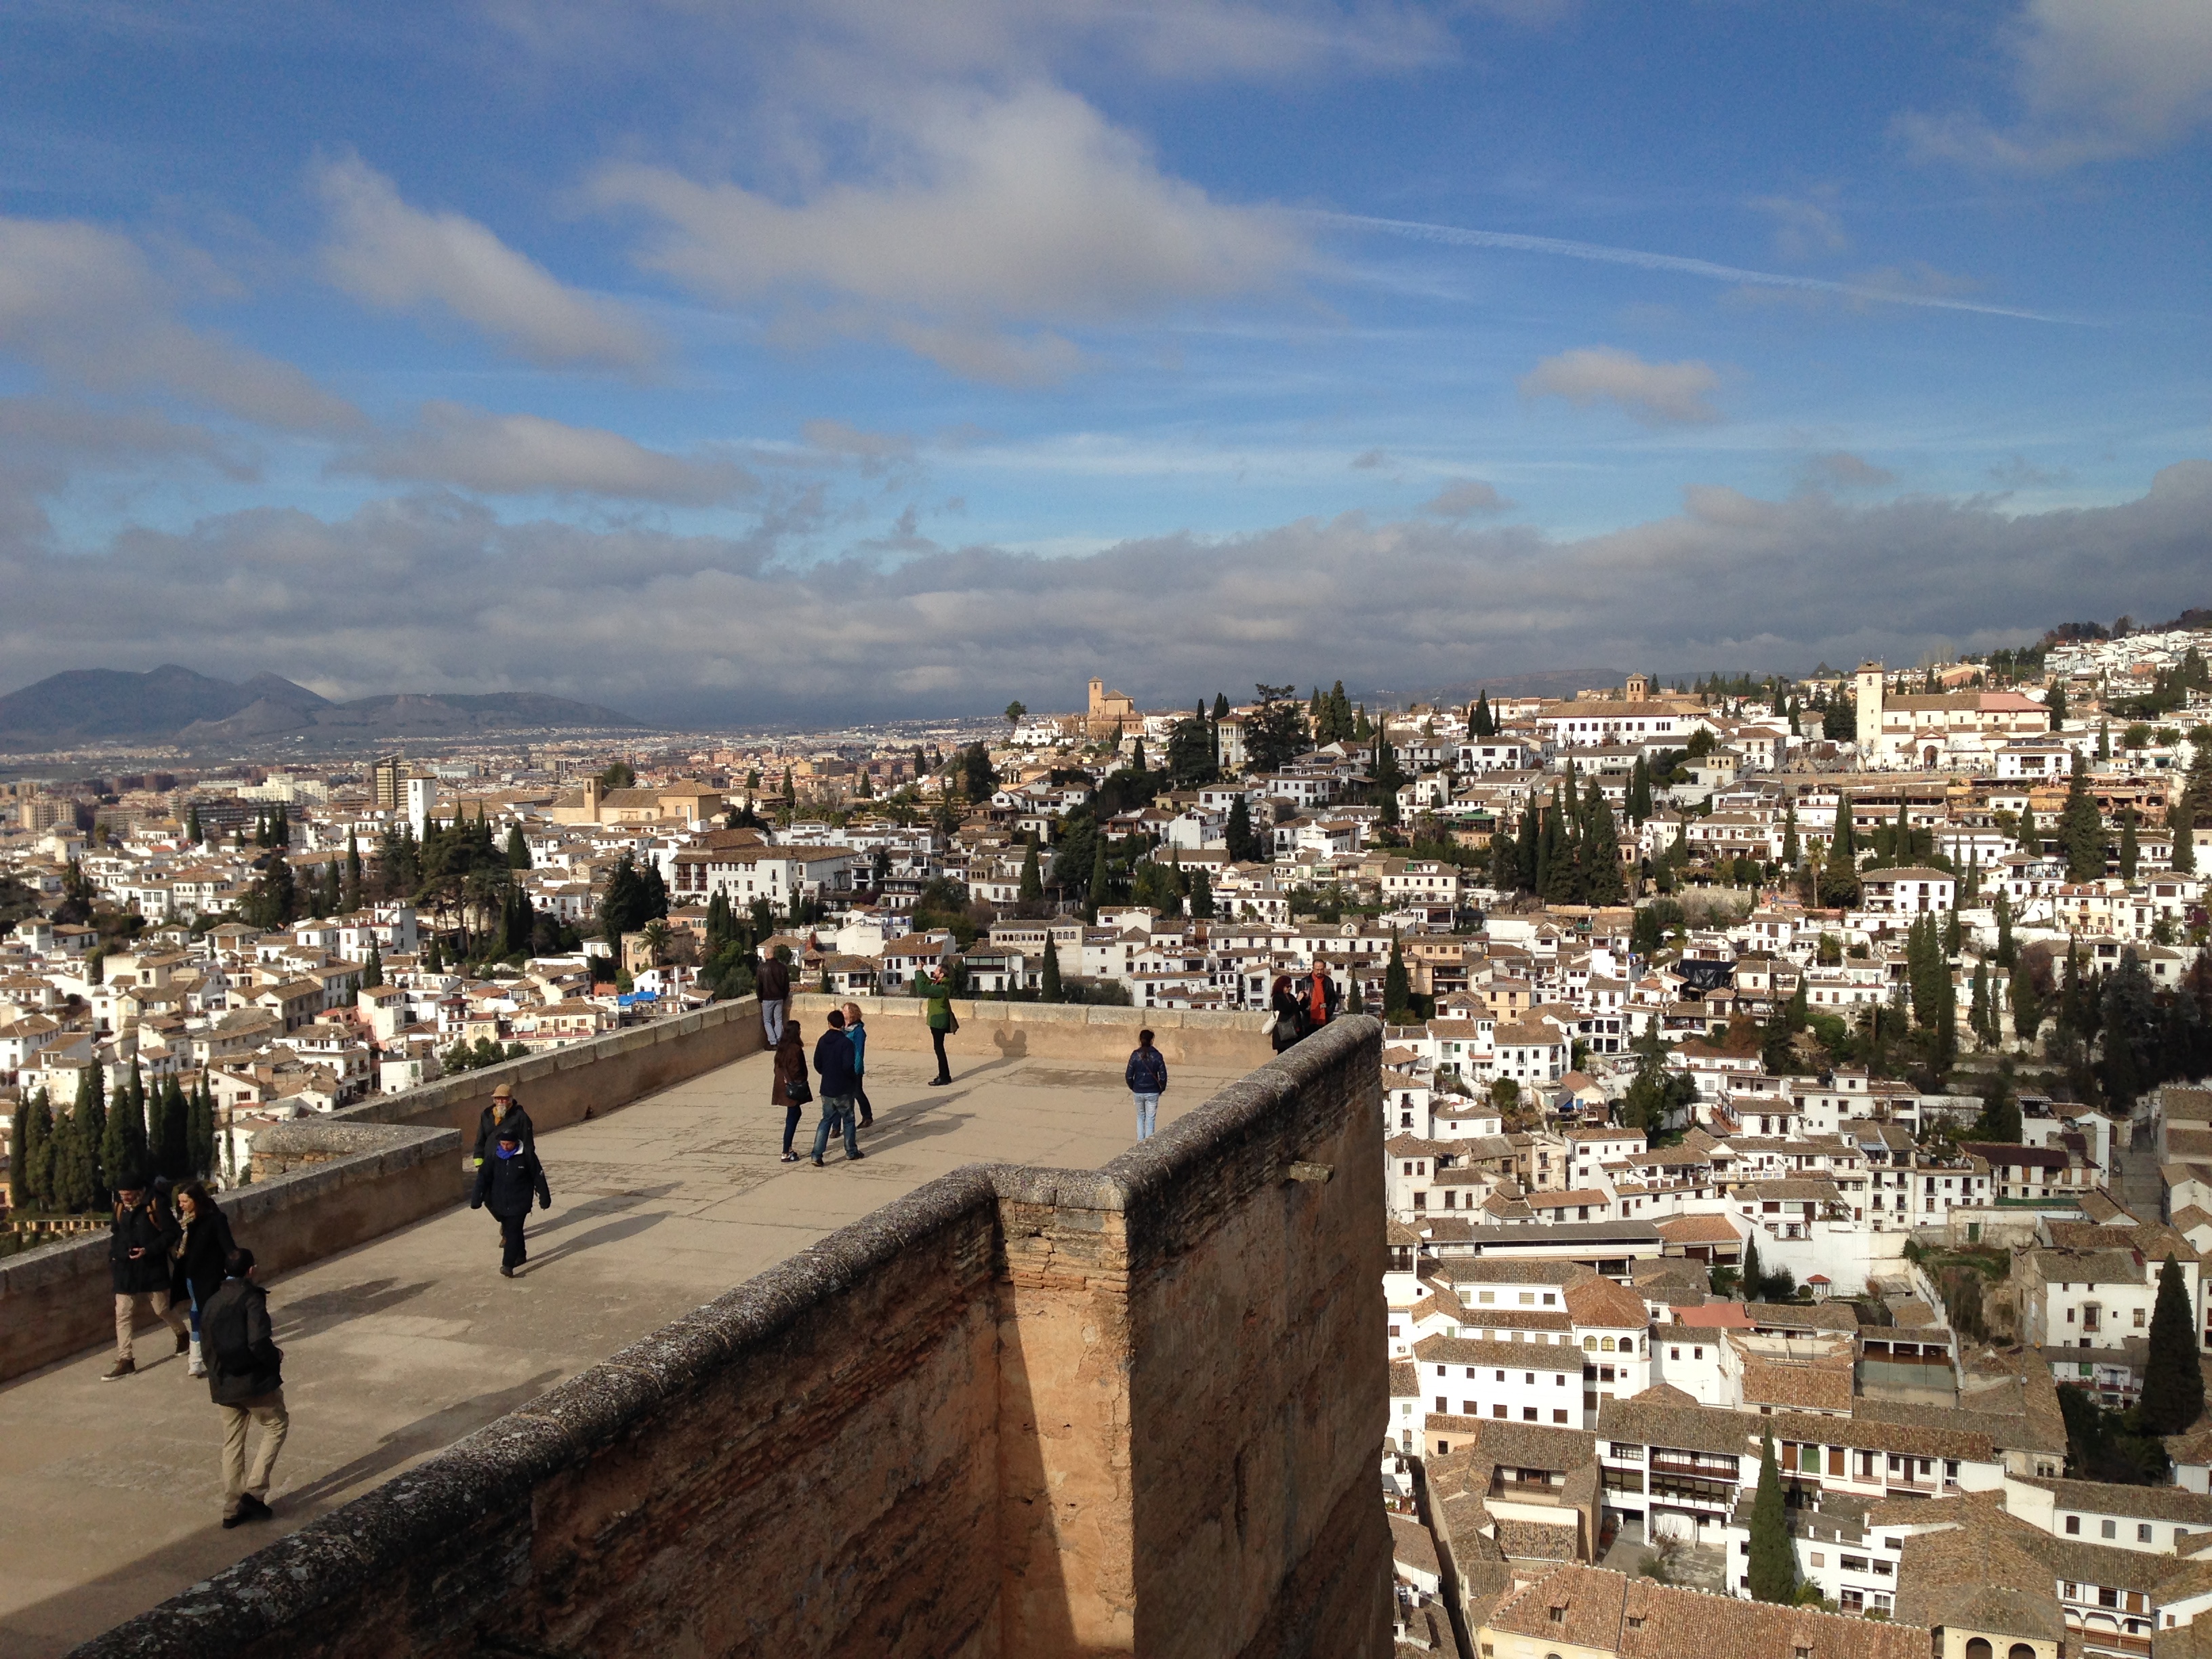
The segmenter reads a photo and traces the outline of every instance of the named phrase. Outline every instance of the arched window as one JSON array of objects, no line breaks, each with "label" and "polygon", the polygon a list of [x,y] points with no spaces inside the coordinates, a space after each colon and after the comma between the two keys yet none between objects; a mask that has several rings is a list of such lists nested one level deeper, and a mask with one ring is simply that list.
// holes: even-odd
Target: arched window
[{"label": "arched window", "polygon": [[1993,1659],[1993,1650],[1991,1644],[1985,1638],[1975,1636],[1967,1642],[1965,1650],[1966,1659]]},{"label": "arched window", "polygon": [[2038,1659],[2035,1650],[2030,1644],[2024,1643],[2014,1643],[2009,1647],[2008,1659]]},{"label": "arched window", "polygon": [[1611,1352],[1615,1351],[1616,1346],[1615,1340],[1610,1336],[1607,1336],[1602,1339],[1601,1345],[1601,1352]]},{"label": "arched window", "polygon": [[1621,1339],[1620,1352],[1627,1354],[1633,1354],[1638,1352],[1636,1339],[1632,1336]]},{"label": "arched window", "polygon": [[1585,1336],[1582,1342],[1585,1352],[1595,1352],[1598,1351],[1597,1339],[1594,1336]]}]

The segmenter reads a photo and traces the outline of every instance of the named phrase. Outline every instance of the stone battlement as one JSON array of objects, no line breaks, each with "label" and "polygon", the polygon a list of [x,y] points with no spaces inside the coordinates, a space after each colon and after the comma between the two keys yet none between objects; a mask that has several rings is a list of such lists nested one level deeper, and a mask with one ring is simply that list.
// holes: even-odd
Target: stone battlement
[{"label": "stone battlement", "polygon": [[[1373,1459],[1387,1430],[1380,1026],[1350,1018],[1240,1079],[1163,1133],[1093,1172],[970,1165],[927,1183],[540,1396],[374,1491],[77,1650],[88,1656],[461,1656],[484,1652],[955,1656],[1388,1656],[1390,1542],[1373,1489]],[[963,1027],[1026,1026],[1027,1005],[999,1020],[963,1012]]]}]

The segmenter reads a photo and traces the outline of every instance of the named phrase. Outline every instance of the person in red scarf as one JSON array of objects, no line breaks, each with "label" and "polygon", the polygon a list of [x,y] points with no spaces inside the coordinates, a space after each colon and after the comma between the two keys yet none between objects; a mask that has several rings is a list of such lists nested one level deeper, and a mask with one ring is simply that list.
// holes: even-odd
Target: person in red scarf
[{"label": "person in red scarf", "polygon": [[1337,1011],[1340,994],[1324,965],[1317,962],[1307,982],[1300,988],[1300,998],[1308,1030],[1318,1030],[1331,1020]]}]

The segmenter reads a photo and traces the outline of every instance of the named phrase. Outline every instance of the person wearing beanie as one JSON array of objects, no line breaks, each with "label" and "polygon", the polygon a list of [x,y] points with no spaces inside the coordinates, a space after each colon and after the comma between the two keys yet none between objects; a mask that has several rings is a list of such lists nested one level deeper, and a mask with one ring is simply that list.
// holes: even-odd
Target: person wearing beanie
[{"label": "person wearing beanie", "polygon": [[523,1144],[520,1127],[504,1123],[497,1132],[492,1155],[479,1170],[470,1207],[487,1207],[500,1224],[502,1248],[501,1274],[510,1279],[527,1259],[523,1225],[531,1209],[533,1193],[539,1206],[550,1210],[552,1203],[544,1171],[533,1151]]}]

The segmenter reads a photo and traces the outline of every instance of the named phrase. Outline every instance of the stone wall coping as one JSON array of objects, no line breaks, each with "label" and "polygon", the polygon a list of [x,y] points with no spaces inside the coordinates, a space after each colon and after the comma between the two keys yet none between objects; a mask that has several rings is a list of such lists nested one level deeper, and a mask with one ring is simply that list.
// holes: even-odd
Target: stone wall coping
[{"label": "stone wall coping", "polygon": [[[423,1463],[75,1650],[71,1659],[226,1659],[240,1644],[264,1639],[338,1598],[437,1559],[444,1542],[498,1514],[526,1516],[533,1487],[641,1427],[640,1419],[687,1394],[749,1352],[766,1346],[929,1236],[1006,1202],[1118,1212],[1165,1192],[1179,1175],[1228,1152],[1308,1081],[1381,1038],[1381,1025],[1370,1017],[1346,1017],[1221,1092],[1151,1140],[1093,1172],[980,1164],[957,1169],[884,1205],[468,1436]],[[280,1178],[269,1185],[313,1182],[343,1168],[348,1159]],[[460,1136],[452,1130],[423,1135],[456,1151]]]},{"label": "stone wall coping", "polygon": [[[1274,1019],[1271,1011],[1147,1009],[1105,1005],[1058,1004],[952,998],[950,1006],[963,1024],[986,1023],[1081,1024],[1139,1029],[1266,1031]],[[927,1002],[914,997],[849,996],[817,992],[794,993],[790,1003],[793,1012],[820,1012],[853,1002],[861,1006],[865,1018],[918,1018],[926,1011]]]},{"label": "stone wall coping", "polygon": [[[458,1131],[408,1125],[333,1125],[319,1121],[270,1127],[263,1135],[293,1130],[305,1135],[352,1131],[343,1151],[310,1166],[222,1191],[216,1200],[242,1239],[258,1224],[285,1210],[314,1202],[356,1182],[378,1178],[427,1161],[458,1158],[461,1138]],[[0,1309],[10,1297],[24,1295],[68,1279],[106,1272],[109,1233],[102,1230],[0,1261]],[[325,1147],[298,1145],[294,1151],[325,1151]]]}]

